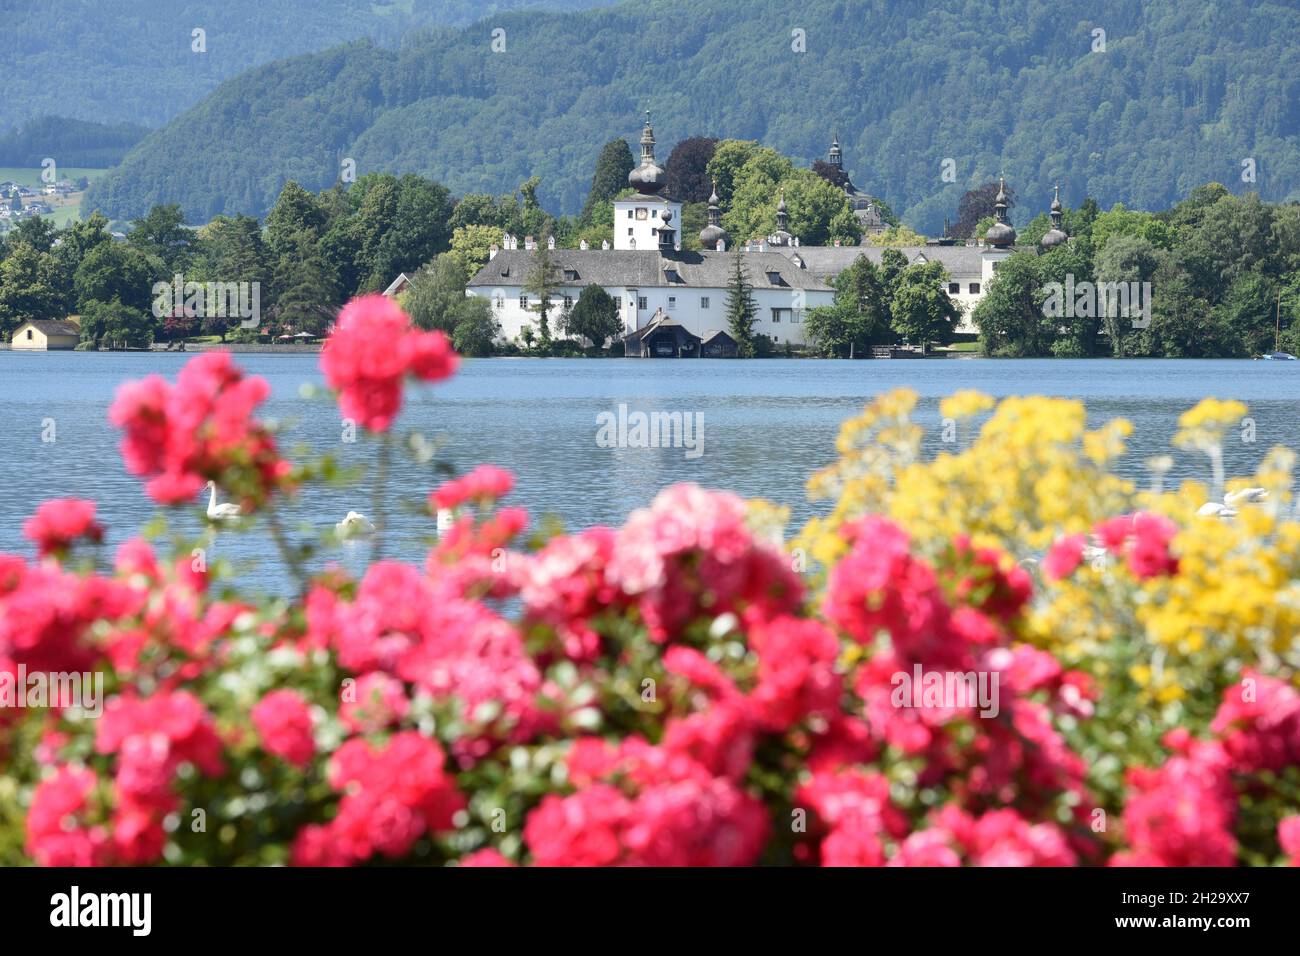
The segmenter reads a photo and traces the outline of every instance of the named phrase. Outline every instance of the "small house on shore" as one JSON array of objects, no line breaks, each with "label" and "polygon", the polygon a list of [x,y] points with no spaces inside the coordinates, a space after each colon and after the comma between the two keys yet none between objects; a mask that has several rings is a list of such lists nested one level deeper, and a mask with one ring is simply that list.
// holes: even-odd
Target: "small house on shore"
[{"label": "small house on shore", "polygon": [[11,335],[11,350],[74,350],[80,340],[80,328],[76,322],[69,320],[33,320],[22,323]]},{"label": "small house on shore", "polygon": [[626,354],[630,357],[653,358],[695,358],[700,356],[701,339],[670,316],[660,310],[645,327],[628,335],[626,339]]},{"label": "small house on shore", "polygon": [[738,345],[734,338],[725,331],[719,330],[707,331],[702,339],[701,350],[701,357],[708,358],[737,358],[739,354]]}]

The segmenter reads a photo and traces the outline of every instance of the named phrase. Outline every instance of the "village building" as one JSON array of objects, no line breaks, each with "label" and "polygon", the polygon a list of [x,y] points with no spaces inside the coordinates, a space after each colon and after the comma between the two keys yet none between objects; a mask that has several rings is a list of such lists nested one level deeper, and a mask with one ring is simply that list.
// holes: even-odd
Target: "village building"
[{"label": "village building", "polygon": [[76,321],[69,320],[33,320],[22,323],[11,335],[11,349],[40,351],[49,350],[70,350],[75,348],[80,340],[80,328]]}]

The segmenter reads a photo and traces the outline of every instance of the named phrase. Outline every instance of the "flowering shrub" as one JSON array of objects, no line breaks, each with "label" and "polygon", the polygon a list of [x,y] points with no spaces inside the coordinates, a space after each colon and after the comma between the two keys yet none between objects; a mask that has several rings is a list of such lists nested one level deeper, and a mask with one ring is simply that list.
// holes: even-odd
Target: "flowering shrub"
[{"label": "flowering shrub", "polygon": [[[787,550],[773,537],[779,511],[690,485],[671,486],[619,527],[527,538],[528,514],[506,505],[514,477],[488,465],[431,489],[425,507],[454,515],[420,566],[376,559],[357,581],[331,566],[286,600],[240,594],[221,573],[138,537],[121,546],[108,570],[90,556],[102,533],[89,502],[49,501],[27,527],[39,556],[0,555],[0,691],[23,671],[106,673],[102,717],[62,696],[31,708],[0,708],[0,862],[50,865],[415,862],[472,866],[810,864],[868,866],[1265,864],[1300,860],[1300,694],[1294,689],[1297,525],[1290,508],[1289,455],[1274,452],[1251,483],[1269,490],[1267,504],[1226,521],[1195,516],[1204,488],[1138,492],[1109,469],[1122,450],[1123,423],[1087,432],[1077,403],[958,394],[943,409],[967,431],[962,450],[923,461],[909,393],[883,395],[840,435],[841,461],[813,479],[812,491],[835,501]],[[214,479],[273,522],[278,499],[322,471],[306,463],[292,474],[254,413],[267,388],[217,352],[191,361],[174,386],[156,378],[123,387],[111,418],[125,433],[124,456],[158,502],[180,502]],[[407,377],[437,381],[456,367],[443,338],[416,331],[388,300],[368,296],[347,306],[321,360],[342,412],[387,440]],[[1222,416],[1210,405],[1192,417],[1196,450],[1212,449]]]}]

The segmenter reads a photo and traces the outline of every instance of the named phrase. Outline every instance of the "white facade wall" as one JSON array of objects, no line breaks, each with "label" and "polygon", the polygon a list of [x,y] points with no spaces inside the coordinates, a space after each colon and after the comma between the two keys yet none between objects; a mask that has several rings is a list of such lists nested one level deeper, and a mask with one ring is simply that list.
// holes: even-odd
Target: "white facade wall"
[{"label": "white facade wall", "polygon": [[675,231],[675,247],[679,252],[682,218],[682,204],[657,197],[638,196],[614,201],[614,250],[654,251],[659,247],[657,231],[665,209],[672,212],[671,226]]},{"label": "white facade wall", "polygon": [[[712,330],[726,330],[726,288],[658,287],[640,289],[624,286],[605,286],[605,291],[618,302],[626,333],[645,327],[660,309],[698,337]],[[769,289],[754,288],[754,299],[759,309],[753,331],[774,338],[778,344],[805,344],[804,321],[807,310],[833,304],[833,292],[784,288]],[[488,295],[501,328],[501,340],[518,341],[525,327],[537,328],[536,296],[530,297],[529,304],[535,308],[526,308],[521,304],[522,286],[503,286],[490,291],[479,288],[468,289],[468,295]],[[548,318],[555,333],[555,325],[563,311],[564,296],[569,295],[575,304],[584,286],[563,287],[556,293],[555,306]]]}]

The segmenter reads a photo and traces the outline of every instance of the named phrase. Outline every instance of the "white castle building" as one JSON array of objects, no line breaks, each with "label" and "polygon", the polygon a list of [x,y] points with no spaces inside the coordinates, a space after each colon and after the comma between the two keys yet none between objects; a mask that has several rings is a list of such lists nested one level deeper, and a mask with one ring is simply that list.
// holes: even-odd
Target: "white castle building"
[{"label": "white castle building", "polygon": [[[551,315],[556,319],[573,306],[584,287],[595,282],[618,303],[630,354],[670,354],[662,340],[671,339],[674,355],[710,355],[709,342],[727,340],[725,308],[736,252],[727,252],[730,238],[722,226],[716,190],[709,200],[708,225],[700,232],[702,251],[683,251],[677,232],[683,204],[663,194],[667,174],[655,161],[653,132],[648,113],[641,137],[641,162],[627,177],[637,195],[615,201],[614,247],[556,250],[553,238],[547,240],[558,286]],[[758,308],[754,331],[780,344],[805,345],[804,319],[809,309],[834,303],[833,277],[863,256],[879,265],[887,246],[805,246],[788,231],[788,212],[783,195],[777,207],[777,231],[764,239],[739,248]],[[910,264],[940,262],[946,271],[945,289],[964,314],[956,332],[969,334],[978,332],[970,317],[1001,263],[1016,251],[1016,233],[1008,219],[1004,181],[995,201],[996,220],[980,244],[959,244],[947,238],[899,248]],[[500,248],[493,245],[488,263],[467,283],[467,295],[488,296],[505,341],[519,341],[524,329],[537,327],[539,301],[525,290],[538,261],[536,243],[528,236],[521,250],[516,237],[506,235]],[[878,206],[846,180],[845,191],[868,232],[879,222]],[[1041,240],[1044,251],[1064,242],[1058,189],[1051,208],[1053,227]],[[838,141],[832,144],[831,165],[843,168]]]},{"label": "white castle building", "polygon": [[[586,285],[597,283],[619,304],[625,335],[638,342],[663,329],[673,329],[674,354],[690,355],[709,354],[703,345],[727,330],[725,308],[736,253],[727,251],[728,237],[721,225],[716,191],[710,200],[709,224],[701,233],[702,251],[682,251],[677,229],[683,204],[661,194],[667,175],[655,160],[653,131],[648,116],[641,137],[642,162],[627,177],[637,195],[616,201],[614,248],[562,250],[547,242],[559,282],[553,316],[571,308]],[[780,344],[805,344],[803,321],[808,310],[833,303],[834,291],[826,280],[773,248],[740,253],[758,309],[753,331]],[[538,259],[535,244],[527,237],[521,250],[515,237],[505,236],[502,248],[493,247],[489,261],[468,283],[466,294],[488,296],[505,340],[518,340],[525,328],[537,328],[539,302],[525,290]]]}]

